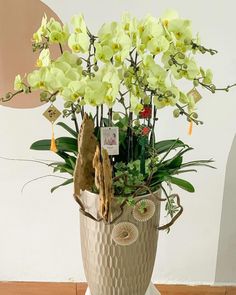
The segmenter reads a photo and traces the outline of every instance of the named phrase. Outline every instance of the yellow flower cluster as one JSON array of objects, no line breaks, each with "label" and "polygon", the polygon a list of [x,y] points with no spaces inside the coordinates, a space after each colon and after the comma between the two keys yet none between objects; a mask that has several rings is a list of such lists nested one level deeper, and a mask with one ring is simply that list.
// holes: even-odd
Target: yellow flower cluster
[{"label": "yellow flower cluster", "polygon": [[[27,75],[27,81],[31,90],[40,90],[51,93],[57,93],[67,101],[72,102],[77,102],[81,105],[88,105],[97,106],[105,104],[110,108],[115,104],[121,91],[128,93],[131,110],[136,113],[140,112],[145,104],[149,104],[151,99],[157,108],[162,108],[166,106],[173,106],[177,103],[187,105],[190,113],[195,109],[195,101],[177,87],[178,81],[183,78],[194,82],[195,87],[200,81],[208,85],[212,84],[212,73],[209,69],[205,71],[197,65],[194,56],[200,47],[199,37],[193,37],[190,21],[179,17],[176,12],[170,11],[159,18],[148,16],[140,20],[127,14],[123,15],[120,22],[105,23],[101,28],[96,36],[91,34],[87,27],[82,15],[74,16],[71,21],[72,29],[71,33],[67,25],[63,26],[52,18],[48,21],[44,15],[40,28],[33,36],[33,40],[36,45],[43,44],[40,48],[40,54],[36,63],[38,69]],[[70,50],[65,50],[60,57],[54,60],[50,59],[50,47],[51,43],[58,43],[61,49],[67,45]],[[26,84],[18,74],[15,81],[15,90],[23,89]]]}]

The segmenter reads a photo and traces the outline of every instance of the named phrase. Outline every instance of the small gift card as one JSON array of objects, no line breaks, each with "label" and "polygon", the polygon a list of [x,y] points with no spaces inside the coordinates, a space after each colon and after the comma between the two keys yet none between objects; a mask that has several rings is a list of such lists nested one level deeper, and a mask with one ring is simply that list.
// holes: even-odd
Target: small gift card
[{"label": "small gift card", "polygon": [[201,101],[202,96],[201,95],[196,88],[193,88],[192,90],[187,93],[187,97],[188,96],[194,97],[193,98],[196,104],[200,99]]},{"label": "small gift card", "polygon": [[118,155],[119,153],[119,128],[117,127],[102,127],[100,128],[101,134],[101,148],[102,148],[106,149],[109,155]]},{"label": "small gift card", "polygon": [[45,118],[46,118],[52,123],[53,123],[58,119],[61,114],[61,112],[53,105],[51,105],[43,114]]}]

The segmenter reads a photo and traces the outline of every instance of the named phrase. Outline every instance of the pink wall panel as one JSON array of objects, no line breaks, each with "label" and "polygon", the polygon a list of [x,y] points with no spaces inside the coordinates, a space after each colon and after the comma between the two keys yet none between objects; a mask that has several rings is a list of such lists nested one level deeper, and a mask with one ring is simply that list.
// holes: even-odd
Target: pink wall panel
[{"label": "pink wall panel", "polygon": [[[31,41],[33,33],[37,30],[41,23],[41,20],[45,12],[47,14],[48,18],[53,17],[58,20],[59,20],[56,14],[47,6],[39,0],[0,0],[0,98],[8,91],[13,91],[13,87],[14,79],[17,74],[24,76],[24,74],[31,71],[35,66],[38,54],[32,52]],[[16,108],[33,108],[39,106],[41,103],[39,99],[39,95],[36,93],[28,95],[22,94],[13,98],[10,102],[2,103],[5,106]],[[55,56],[59,54],[59,48],[57,46],[52,50]]]}]

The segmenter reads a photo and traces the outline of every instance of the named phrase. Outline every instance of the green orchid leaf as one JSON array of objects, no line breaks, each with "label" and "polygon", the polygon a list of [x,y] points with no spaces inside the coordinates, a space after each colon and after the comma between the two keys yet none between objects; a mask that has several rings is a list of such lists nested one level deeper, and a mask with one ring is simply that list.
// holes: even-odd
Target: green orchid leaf
[{"label": "green orchid leaf", "polygon": [[51,140],[50,139],[46,139],[44,140],[40,140],[33,143],[30,147],[30,149],[35,150],[46,151],[50,150],[51,142]]},{"label": "green orchid leaf", "polygon": [[56,139],[56,143],[58,150],[69,152],[72,152],[77,153],[78,151],[78,143],[77,139],[72,138],[68,137],[61,137]]},{"label": "green orchid leaf", "polygon": [[[183,157],[181,156],[176,156],[171,159],[172,160],[167,161],[168,170],[169,169],[173,169],[180,168],[183,161]],[[165,163],[162,164],[165,166]]]},{"label": "green orchid leaf", "polygon": [[170,140],[166,140],[160,141],[155,144],[155,148],[158,152],[158,154],[161,154],[167,152],[172,146],[172,149],[187,147],[188,146],[181,141],[182,140],[177,139],[178,140],[174,139]]},{"label": "green orchid leaf", "polygon": [[68,173],[73,176],[76,163],[77,158],[72,156],[67,157],[69,158],[63,159],[66,161],[64,162],[55,162],[50,164],[50,166],[54,168],[53,171],[54,172],[60,171],[58,172],[63,173]]},{"label": "green orchid leaf", "polygon": [[178,170],[172,174],[177,174],[178,175],[179,174],[193,172],[197,173],[197,170],[195,169],[187,169],[183,170]]},{"label": "green orchid leaf", "polygon": [[196,191],[195,190],[192,184],[189,182],[183,179],[178,178],[174,177],[170,177],[172,176],[165,178],[166,181],[176,185],[180,187],[182,189],[192,193]]},{"label": "green orchid leaf", "polygon": [[66,124],[62,122],[58,122],[56,125],[60,126],[70,133],[73,137],[77,139],[78,137],[78,133],[75,131],[70,127]]},{"label": "green orchid leaf", "polygon": [[61,173],[70,173],[68,174],[73,175],[74,173],[74,169],[69,165],[65,163],[63,164],[61,164],[54,167],[53,172],[55,172],[59,171]]},{"label": "green orchid leaf", "polygon": [[56,186],[51,189],[51,193],[52,193],[59,188],[63,186],[69,185],[69,184],[73,183],[73,178],[67,180],[61,184]]},{"label": "green orchid leaf", "polygon": [[65,160],[69,158],[70,157],[72,156],[63,151],[58,151],[56,154],[61,157],[61,158]]},{"label": "green orchid leaf", "polygon": [[164,170],[162,171],[163,170],[158,170],[153,176],[150,184],[150,188],[151,187],[155,186],[154,187],[160,184],[166,179],[169,177],[170,177],[170,175],[169,171]]},{"label": "green orchid leaf", "polygon": [[77,158],[76,158],[72,156],[71,157],[70,156],[66,162],[68,162],[66,163],[70,165],[73,170],[75,169],[75,165],[76,165]]},{"label": "green orchid leaf", "polygon": [[208,163],[213,163],[215,162],[211,159],[209,160],[198,160],[185,163],[184,162],[181,166],[181,168],[186,167],[198,166],[202,166],[214,169],[215,169],[217,168],[213,166]]},{"label": "green orchid leaf", "polygon": [[[173,143],[165,153],[160,160],[159,164],[165,163],[164,162],[164,161],[170,153],[174,150],[176,145],[178,141],[178,139],[173,142]],[[177,157],[179,155],[181,155],[181,152],[185,150],[185,146],[184,148],[182,148],[180,152],[179,152],[174,156]]]},{"label": "green orchid leaf", "polygon": [[[59,151],[66,152],[71,152],[76,153],[78,152],[78,148],[77,139],[69,137],[61,137],[56,139],[56,144]],[[30,149],[35,150],[45,151],[49,151],[51,146],[51,141],[50,139],[46,139],[44,140],[40,140],[35,142],[31,145]]]},{"label": "green orchid leaf", "polygon": [[[183,148],[172,158],[162,162],[162,160],[161,159],[160,167],[168,167],[169,169],[174,168],[180,168],[181,164],[182,166],[182,160],[183,162],[182,156],[187,152],[192,150],[194,149],[190,147],[187,147]],[[166,158],[166,154],[165,154],[163,158]],[[169,153],[169,152],[170,151],[166,152]],[[179,166],[177,166],[178,165],[179,162]],[[172,164],[173,162],[174,164]]]}]

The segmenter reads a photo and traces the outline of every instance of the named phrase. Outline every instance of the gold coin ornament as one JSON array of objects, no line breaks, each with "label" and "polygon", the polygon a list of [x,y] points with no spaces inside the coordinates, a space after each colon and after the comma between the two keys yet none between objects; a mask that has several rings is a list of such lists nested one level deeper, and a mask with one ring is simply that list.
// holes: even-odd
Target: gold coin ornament
[{"label": "gold coin ornament", "polygon": [[152,218],[154,216],[156,209],[154,202],[148,199],[144,199],[146,200],[142,200],[138,201],[133,209],[133,215],[134,219],[140,222],[146,222]]},{"label": "gold coin ornament", "polygon": [[196,88],[194,88],[188,92],[187,95],[188,96],[192,97],[194,99],[195,103],[196,103],[202,99],[202,96]]},{"label": "gold coin ornament", "polygon": [[47,119],[52,123],[53,123],[60,117],[61,113],[54,105],[50,105],[50,106],[43,114],[43,116]]},{"label": "gold coin ornament", "polygon": [[131,245],[137,241],[139,234],[137,227],[133,224],[129,222],[122,222],[114,226],[112,233],[112,238],[114,242],[118,245],[123,246],[127,246]]},{"label": "gold coin ornament", "polygon": [[51,122],[52,126],[52,131],[51,144],[50,149],[51,151],[56,153],[58,150],[56,144],[56,142],[54,134],[54,124],[56,120],[60,117],[61,113],[53,104],[43,113],[43,115],[47,120]]}]

